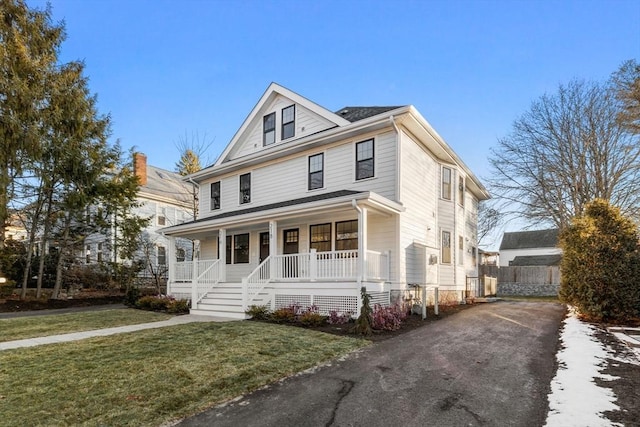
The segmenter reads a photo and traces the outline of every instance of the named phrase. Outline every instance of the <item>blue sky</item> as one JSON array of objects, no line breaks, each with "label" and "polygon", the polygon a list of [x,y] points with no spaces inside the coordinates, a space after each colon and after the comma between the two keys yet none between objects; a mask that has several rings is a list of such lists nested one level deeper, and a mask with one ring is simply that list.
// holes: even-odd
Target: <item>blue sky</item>
[{"label": "blue sky", "polygon": [[[214,141],[209,154],[211,161],[222,151],[272,80],[333,111],[345,106],[413,104],[480,178],[489,176],[489,148],[509,133],[512,122],[538,97],[573,78],[604,81],[626,59],[640,59],[640,0],[580,1],[352,1],[273,1],[241,0],[235,1],[51,0],[54,20],[65,20],[68,37],[62,48],[62,61],[84,59],[92,91],[98,95],[100,112],[112,114],[114,140],[119,138],[124,148],[134,147],[147,154],[150,164],[172,170],[179,156],[175,143],[195,133]],[[45,1],[27,0],[30,6],[44,7]]]}]

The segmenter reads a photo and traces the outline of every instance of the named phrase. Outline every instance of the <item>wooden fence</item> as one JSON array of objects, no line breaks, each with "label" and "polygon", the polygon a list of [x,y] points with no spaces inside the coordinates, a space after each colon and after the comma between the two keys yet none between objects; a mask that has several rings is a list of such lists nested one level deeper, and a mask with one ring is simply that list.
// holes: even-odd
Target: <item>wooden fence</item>
[{"label": "wooden fence", "polygon": [[507,267],[487,266],[480,266],[479,274],[497,278],[497,293],[500,295],[523,295],[536,296],[557,295],[560,282],[560,270],[559,266],[511,266]]}]

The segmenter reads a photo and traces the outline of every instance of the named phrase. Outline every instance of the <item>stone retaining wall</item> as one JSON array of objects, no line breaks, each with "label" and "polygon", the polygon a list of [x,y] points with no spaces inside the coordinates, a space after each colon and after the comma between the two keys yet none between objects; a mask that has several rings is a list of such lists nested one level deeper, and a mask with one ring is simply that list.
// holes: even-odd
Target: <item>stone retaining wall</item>
[{"label": "stone retaining wall", "polygon": [[558,296],[559,285],[555,284],[534,284],[512,283],[498,283],[497,288],[497,295],[501,296]]}]

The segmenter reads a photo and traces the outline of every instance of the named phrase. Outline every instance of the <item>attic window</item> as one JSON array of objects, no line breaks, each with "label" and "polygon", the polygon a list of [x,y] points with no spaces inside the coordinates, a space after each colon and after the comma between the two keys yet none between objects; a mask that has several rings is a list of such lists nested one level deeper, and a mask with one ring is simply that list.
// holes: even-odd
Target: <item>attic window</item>
[{"label": "attic window", "polygon": [[264,116],[263,121],[263,145],[266,146],[275,143],[275,129],[276,127],[275,112]]},{"label": "attic window", "polygon": [[293,137],[295,134],[295,105],[290,105],[292,106],[287,107],[282,110],[282,140]]}]

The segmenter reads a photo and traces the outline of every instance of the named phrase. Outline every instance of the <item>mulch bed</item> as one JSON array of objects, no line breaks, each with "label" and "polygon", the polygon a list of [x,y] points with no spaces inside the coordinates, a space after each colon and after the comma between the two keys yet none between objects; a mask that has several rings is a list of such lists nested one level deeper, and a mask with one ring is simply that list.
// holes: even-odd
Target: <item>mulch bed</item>
[{"label": "mulch bed", "polygon": [[[440,306],[438,317],[434,315],[431,307],[429,308],[426,319],[422,319],[421,315],[409,315],[401,324],[400,329],[394,331],[378,330],[374,330],[373,334],[364,338],[374,342],[382,341],[408,332],[415,329],[422,327],[469,308],[473,307],[473,304],[464,304],[460,305]],[[362,337],[353,333],[354,321],[343,325],[324,325],[316,327],[308,327],[297,324],[290,324],[290,325],[332,334],[334,335],[354,337]]]},{"label": "mulch bed", "polygon": [[83,307],[95,305],[118,304],[123,303],[124,293],[113,291],[81,291],[72,298],[52,300],[47,298],[37,299],[28,296],[26,300],[20,300],[19,296],[15,294],[0,300],[0,312],[12,312],[27,311],[76,307]]}]

